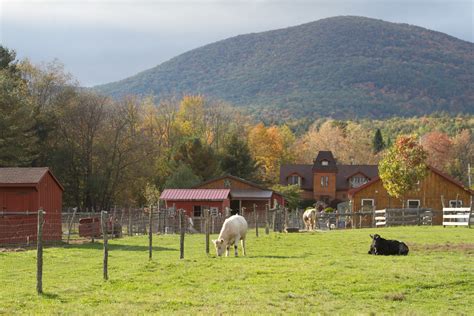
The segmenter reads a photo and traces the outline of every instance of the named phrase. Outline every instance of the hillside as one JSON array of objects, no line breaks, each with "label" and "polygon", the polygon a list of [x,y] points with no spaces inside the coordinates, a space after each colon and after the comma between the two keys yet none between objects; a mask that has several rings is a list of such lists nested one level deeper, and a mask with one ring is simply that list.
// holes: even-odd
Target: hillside
[{"label": "hillside", "polygon": [[128,94],[166,96],[187,93],[200,93],[210,97],[222,99],[253,112],[257,109],[259,118],[283,120],[291,118],[330,116],[337,118],[350,118],[359,117],[380,118],[396,115],[406,116],[419,115],[440,111],[474,113],[474,91],[474,44],[460,40],[445,34],[406,24],[397,24],[368,18],[348,16],[329,18],[293,27],[271,31],[237,36],[192,50],[150,69],[120,81],[95,87],[100,92],[117,97]]}]

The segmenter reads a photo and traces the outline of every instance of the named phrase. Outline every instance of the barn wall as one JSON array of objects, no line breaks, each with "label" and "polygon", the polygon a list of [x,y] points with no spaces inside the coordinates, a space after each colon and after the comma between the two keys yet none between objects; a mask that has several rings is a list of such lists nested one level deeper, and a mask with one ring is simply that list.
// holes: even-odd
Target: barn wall
[{"label": "barn wall", "polygon": [[[463,205],[466,206],[470,204],[470,194],[459,186],[430,170],[429,169],[427,177],[420,182],[419,190],[413,190],[407,193],[404,197],[405,200],[412,199],[420,200],[421,207],[432,208],[434,212],[433,224],[442,224],[442,207],[441,196],[444,196],[445,203],[456,198],[463,201]],[[398,199],[389,196],[383,185],[381,180],[379,180],[355,193],[352,198],[353,210],[358,212],[361,208],[361,203],[362,199],[374,199],[376,209],[395,208],[402,208],[402,201]]]},{"label": "barn wall", "polygon": [[[330,201],[336,197],[336,173],[332,172],[317,172],[319,173],[314,173],[313,178],[313,191],[314,191],[313,195],[315,200],[320,200],[322,195],[323,196],[329,196]],[[321,184],[321,177],[322,177],[327,175],[328,179],[328,187],[322,187]]]},{"label": "barn wall", "polygon": [[62,211],[62,191],[56,182],[48,172],[41,180],[38,186],[39,199],[38,206],[43,208],[46,212],[44,230],[44,240],[61,240],[62,236],[61,211]]}]

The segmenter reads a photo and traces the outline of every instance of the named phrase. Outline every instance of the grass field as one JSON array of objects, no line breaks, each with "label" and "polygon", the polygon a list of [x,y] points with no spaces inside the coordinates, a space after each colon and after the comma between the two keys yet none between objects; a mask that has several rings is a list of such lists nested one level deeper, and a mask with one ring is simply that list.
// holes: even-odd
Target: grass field
[{"label": "grass field", "polygon": [[474,230],[465,228],[419,227],[378,229],[383,237],[403,240],[410,246],[410,254],[406,257],[369,256],[367,252],[371,241],[368,235],[376,230],[370,229],[290,234],[271,234],[257,238],[251,233],[247,241],[248,257],[215,258],[214,251],[209,258],[204,253],[204,235],[186,235],[185,260],[179,260],[179,237],[170,235],[154,237],[154,256],[152,263],[148,261],[146,236],[110,240],[109,274],[110,281],[102,281],[102,243],[64,246],[44,249],[44,296],[37,296],[35,292],[35,251],[11,252],[0,252],[0,314],[144,314],[148,313],[177,314],[384,314],[474,314]]}]

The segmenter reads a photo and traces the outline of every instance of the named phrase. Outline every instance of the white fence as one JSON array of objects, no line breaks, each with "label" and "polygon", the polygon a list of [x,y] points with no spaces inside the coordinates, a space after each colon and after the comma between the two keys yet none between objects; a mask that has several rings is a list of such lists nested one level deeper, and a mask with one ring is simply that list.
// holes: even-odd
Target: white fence
[{"label": "white fence", "polygon": [[443,208],[443,227],[450,226],[466,226],[470,227],[471,212],[471,208]]}]

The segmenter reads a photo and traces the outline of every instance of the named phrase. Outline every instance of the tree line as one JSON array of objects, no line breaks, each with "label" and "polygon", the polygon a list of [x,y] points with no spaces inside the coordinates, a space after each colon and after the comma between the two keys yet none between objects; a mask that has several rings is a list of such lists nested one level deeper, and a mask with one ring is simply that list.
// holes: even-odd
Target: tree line
[{"label": "tree line", "polygon": [[[278,184],[280,165],[287,163],[311,163],[319,150],[331,150],[340,163],[377,164],[397,134],[391,124],[362,121],[337,121],[330,119],[316,120],[308,129],[301,131],[290,122],[286,125],[266,125],[245,114],[225,102],[213,100],[201,95],[187,95],[157,100],[153,96],[142,98],[129,96],[116,100],[80,87],[73,77],[66,73],[58,61],[34,66],[29,60],[17,60],[14,51],[0,47],[0,166],[49,166],[65,187],[64,204],[99,210],[118,204],[131,205],[145,203],[145,188],[152,186],[161,190],[165,188],[187,188],[217,176],[230,174],[270,186]],[[429,163],[466,182],[467,163],[473,160],[472,117],[463,117],[457,127],[448,131],[433,128],[417,134],[427,153]],[[413,128],[405,132],[417,132],[418,124],[413,124]],[[422,123],[422,117],[414,121]]]}]

